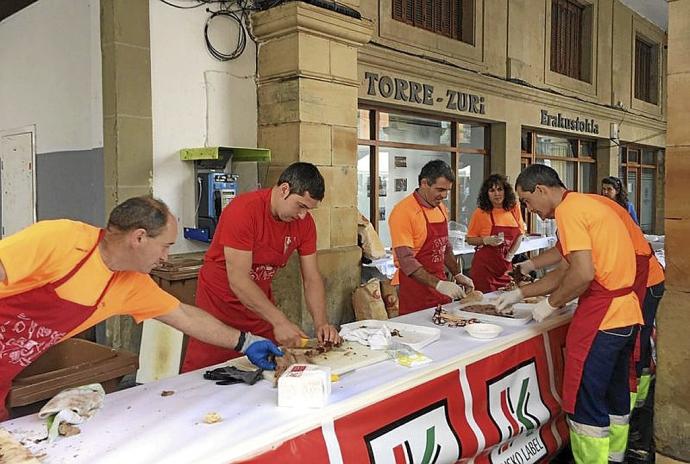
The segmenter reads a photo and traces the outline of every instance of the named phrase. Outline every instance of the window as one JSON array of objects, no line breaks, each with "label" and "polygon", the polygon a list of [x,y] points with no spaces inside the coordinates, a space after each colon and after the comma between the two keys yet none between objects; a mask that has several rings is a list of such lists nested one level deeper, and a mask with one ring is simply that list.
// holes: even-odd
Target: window
[{"label": "window", "polygon": [[591,54],[591,46],[592,10],[591,6],[583,6],[573,0],[552,0],[551,11],[551,38],[550,65],[551,71],[579,80],[590,82]]},{"label": "window", "polygon": [[[535,163],[548,165],[558,172],[559,176],[568,189],[586,193],[594,193],[598,192],[596,177],[596,141],[591,139],[583,139],[571,137],[564,137],[560,134],[537,133],[530,131],[522,131],[522,168]],[[546,235],[554,235],[556,226],[550,221],[543,221],[535,215],[527,221],[529,230]]]},{"label": "window", "polygon": [[635,40],[635,98],[639,99],[655,105],[658,103],[658,47],[647,42],[638,36]]},{"label": "window", "polygon": [[424,29],[431,32],[468,43],[473,43],[473,24],[474,0],[393,0],[392,5],[393,19],[406,23],[412,26]]},{"label": "window", "polygon": [[654,233],[656,229],[656,201],[659,171],[658,167],[663,161],[664,150],[638,146],[631,145],[623,147],[620,176],[627,188],[628,198],[633,204],[637,213],[641,229],[648,234]]},{"label": "window", "polygon": [[482,183],[488,172],[489,162],[487,146],[488,130],[484,125],[448,120],[434,119],[424,116],[388,112],[370,108],[361,108],[358,113],[358,207],[361,213],[368,217],[377,230],[385,246],[392,246],[387,222],[388,216],[395,205],[418,187],[418,176],[423,165],[434,159],[441,159],[447,162],[456,173],[456,181],[446,203],[451,219],[466,227],[475,208],[477,196]]}]

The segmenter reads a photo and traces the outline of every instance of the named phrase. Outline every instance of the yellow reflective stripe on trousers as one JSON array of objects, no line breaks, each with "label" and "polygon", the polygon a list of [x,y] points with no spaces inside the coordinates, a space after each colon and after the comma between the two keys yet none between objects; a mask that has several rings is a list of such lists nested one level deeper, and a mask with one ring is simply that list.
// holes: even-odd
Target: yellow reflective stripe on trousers
[{"label": "yellow reflective stripe on trousers", "polygon": [[637,397],[639,390],[639,384],[638,387],[638,392],[630,392],[630,409],[631,413],[632,411],[635,407],[637,402]]},{"label": "yellow reflective stripe on trousers", "polygon": [[571,427],[570,432],[571,447],[573,456],[577,464],[608,464],[609,456],[609,437],[594,437],[578,433]]},{"label": "yellow reflective stripe on trousers", "polygon": [[651,385],[652,377],[650,374],[643,374],[640,378],[638,384],[638,389],[636,397],[635,407],[640,407],[644,405],[648,396],[650,385]]},{"label": "yellow reflective stripe on trousers", "polygon": [[629,415],[621,416],[612,416],[610,418],[611,422],[610,426],[609,445],[609,461],[616,462],[623,462],[627,446],[629,431]]}]

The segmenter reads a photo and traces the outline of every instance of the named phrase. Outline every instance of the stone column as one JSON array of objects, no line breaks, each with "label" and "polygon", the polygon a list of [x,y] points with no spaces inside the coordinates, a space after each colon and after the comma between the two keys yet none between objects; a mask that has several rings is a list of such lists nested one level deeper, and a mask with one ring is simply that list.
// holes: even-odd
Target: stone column
[{"label": "stone column", "polygon": [[521,171],[521,124],[516,121],[508,121],[504,123],[497,123],[491,124],[491,144],[490,148],[491,164],[491,173],[499,173],[507,176],[512,186]]},{"label": "stone column", "polygon": [[[106,215],[117,204],[131,197],[152,193],[152,169],[153,165],[150,60],[149,2],[137,0],[101,0],[101,37],[104,127],[105,205]],[[106,323],[106,339],[112,346],[138,352],[140,343],[141,329],[130,317],[112,317]]]},{"label": "stone column", "polygon": [[666,294],[662,300],[657,316],[658,338],[658,360],[655,405],[655,432],[657,456],[656,463],[690,462],[690,387],[690,364],[687,359],[690,352],[690,338],[687,333],[690,326],[690,247],[687,242],[690,235],[690,204],[688,193],[688,181],[690,177],[690,114],[686,105],[690,97],[690,0],[669,0],[668,61],[668,97],[667,101],[668,119],[666,162],[665,210],[666,254]]},{"label": "stone column", "polygon": [[[372,31],[371,22],[300,2],[289,2],[254,15],[252,19],[253,32],[258,42],[258,146],[272,149],[272,159],[265,185],[273,185],[281,171],[288,165],[297,161],[311,162],[318,166],[326,181],[326,196],[320,207],[312,212],[318,232],[318,261],[326,283],[329,318],[335,324],[352,318],[350,295],[360,278],[360,250],[357,244],[356,225],[358,212],[356,205],[357,180],[356,175],[356,124],[359,81],[357,75],[357,49],[369,41]],[[310,331],[313,322],[306,311],[297,257],[293,256],[287,267],[277,276],[274,286],[277,303],[293,321]]]},{"label": "stone column", "polygon": [[612,143],[608,140],[598,141],[596,156],[597,190],[600,188],[602,179],[609,176],[619,176],[618,169],[619,169],[620,161],[619,153],[620,147],[617,145]]}]

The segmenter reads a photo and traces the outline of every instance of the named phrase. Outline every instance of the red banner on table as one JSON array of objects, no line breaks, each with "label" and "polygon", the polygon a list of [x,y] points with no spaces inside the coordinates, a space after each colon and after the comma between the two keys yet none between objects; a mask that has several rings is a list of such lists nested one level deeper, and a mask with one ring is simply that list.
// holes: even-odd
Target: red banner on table
[{"label": "red banner on table", "polygon": [[563,371],[563,349],[567,326],[557,328],[465,366],[459,365],[458,370],[444,374],[336,420],[327,430],[318,428],[284,443],[273,450],[248,461],[253,463],[318,462],[341,461],[345,463],[436,464],[456,462],[474,458],[477,463],[527,464],[544,461],[555,454],[567,439],[567,427],[558,401]]}]

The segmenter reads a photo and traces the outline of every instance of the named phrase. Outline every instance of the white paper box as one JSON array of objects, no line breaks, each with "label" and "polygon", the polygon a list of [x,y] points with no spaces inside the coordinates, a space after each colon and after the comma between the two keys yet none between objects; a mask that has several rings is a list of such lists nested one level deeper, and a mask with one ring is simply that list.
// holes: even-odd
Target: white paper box
[{"label": "white paper box", "polygon": [[304,408],[320,408],[326,405],[331,392],[331,367],[308,364],[294,364],[288,368],[278,380],[278,406]]}]

